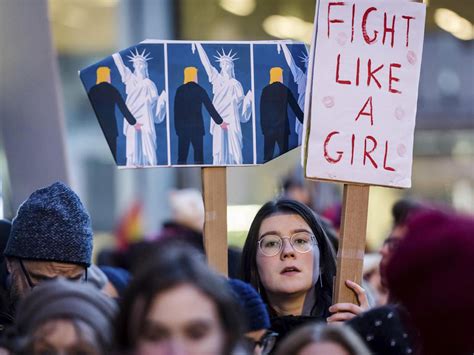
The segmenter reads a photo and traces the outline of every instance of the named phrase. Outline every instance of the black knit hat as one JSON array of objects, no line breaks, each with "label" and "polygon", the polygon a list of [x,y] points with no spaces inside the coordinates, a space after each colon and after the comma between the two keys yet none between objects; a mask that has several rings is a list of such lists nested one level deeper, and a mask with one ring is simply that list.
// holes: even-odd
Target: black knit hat
[{"label": "black knit hat", "polygon": [[247,329],[244,331],[248,332],[270,328],[270,321],[268,312],[266,306],[258,292],[249,284],[237,279],[229,279],[229,284],[233,292],[244,311],[244,316],[247,322]]},{"label": "black knit hat", "polygon": [[89,325],[100,339],[102,346],[110,346],[113,334],[113,328],[112,324],[117,310],[117,306],[113,300],[91,285],[72,282],[62,278],[47,281],[34,288],[31,293],[24,298],[19,305],[15,319],[15,328],[19,337],[26,337],[31,334],[40,326],[50,320],[62,318],[74,320],[80,320]]},{"label": "black knit hat", "polygon": [[4,254],[6,256],[32,260],[52,261],[90,266],[91,262],[93,233],[90,218],[79,198],[69,187],[60,182],[56,182],[51,186],[37,190],[19,207],[17,214],[13,221],[10,236]]}]

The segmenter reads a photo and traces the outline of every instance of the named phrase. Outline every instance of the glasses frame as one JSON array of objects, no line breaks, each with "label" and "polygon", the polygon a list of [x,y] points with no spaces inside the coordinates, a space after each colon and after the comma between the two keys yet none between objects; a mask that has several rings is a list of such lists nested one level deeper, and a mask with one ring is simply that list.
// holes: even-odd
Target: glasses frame
[{"label": "glasses frame", "polygon": [[245,336],[245,340],[253,352],[256,346],[260,346],[261,348],[261,354],[264,355],[268,355],[273,349],[276,343],[276,340],[279,335],[279,333],[274,332],[270,330],[266,330],[266,331],[257,342],[253,339]]},{"label": "glasses frame", "polygon": [[[313,250],[314,247],[318,245],[317,240],[314,234],[309,232],[298,232],[296,233],[295,233],[290,236],[280,236],[276,234],[270,234],[273,235],[278,236],[281,240],[282,241],[280,245],[279,250],[274,254],[265,254],[261,246],[261,244],[263,240],[267,235],[262,236],[258,241],[258,248],[261,253],[265,256],[272,257],[278,255],[283,250],[284,242],[283,244],[284,239],[288,239],[291,246],[295,251],[301,254],[304,254],[309,252]],[[300,234],[302,233],[306,233],[310,235],[311,243],[311,248],[306,251],[300,251],[296,249],[293,243],[292,238],[296,235]]]},{"label": "glasses frame", "polygon": [[[32,289],[36,287],[39,283],[35,284],[32,280],[30,275],[24,264],[22,259],[18,259],[22,272],[25,277],[29,287]],[[79,281],[82,283],[87,283],[88,279],[88,269],[89,268],[85,267],[84,277]]]}]

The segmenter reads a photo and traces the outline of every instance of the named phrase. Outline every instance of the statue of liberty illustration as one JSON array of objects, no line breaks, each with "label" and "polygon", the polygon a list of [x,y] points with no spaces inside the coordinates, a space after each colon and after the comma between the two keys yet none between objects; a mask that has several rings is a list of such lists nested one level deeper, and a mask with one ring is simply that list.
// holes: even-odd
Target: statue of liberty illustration
[{"label": "statue of liberty illustration", "polygon": [[197,48],[198,55],[207,74],[212,87],[213,97],[212,101],[217,111],[225,122],[228,124],[228,129],[224,130],[217,126],[215,122],[211,119],[210,132],[213,137],[213,165],[243,164],[241,123],[248,122],[251,116],[253,97],[250,89],[245,96],[242,85],[235,76],[234,67],[234,61],[239,60],[236,57],[237,53],[232,53],[232,49],[226,54],[223,48],[221,53],[217,50],[217,56],[214,56],[219,65],[220,71],[212,65],[204,49],[200,43],[193,43],[192,48],[193,54]]},{"label": "statue of liberty illustration", "polygon": [[149,166],[157,165],[155,123],[160,123],[164,121],[166,114],[166,92],[163,90],[159,96],[155,83],[149,78],[148,69],[148,61],[152,59],[145,49],[140,54],[136,48],[127,57],[133,65],[133,72],[124,64],[121,55],[117,53],[112,55],[126,89],[126,104],[130,111],[136,119],[140,129],[136,129],[124,120],[123,132],[126,137],[126,166],[134,167]]},{"label": "statue of liberty illustration", "polygon": [[[302,52],[302,54],[299,58],[304,63],[306,72],[305,72],[299,68],[294,59],[286,44],[278,44],[278,54],[282,48],[282,50],[287,63],[290,68],[294,81],[297,85],[298,99],[298,105],[304,113],[304,105],[306,88],[307,74],[307,70],[308,66],[309,58],[306,52]],[[300,145],[302,141],[303,124],[296,120],[295,121],[295,131],[298,135],[298,145]]]}]

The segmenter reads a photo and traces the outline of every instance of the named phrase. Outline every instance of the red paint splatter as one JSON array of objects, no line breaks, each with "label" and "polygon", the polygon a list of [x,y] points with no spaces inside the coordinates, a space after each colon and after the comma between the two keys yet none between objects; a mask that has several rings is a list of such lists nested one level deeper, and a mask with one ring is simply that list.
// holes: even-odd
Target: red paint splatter
[{"label": "red paint splatter", "polygon": [[416,63],[417,59],[416,55],[413,51],[409,50],[411,51],[408,51],[407,55],[407,59],[410,64],[414,65]]},{"label": "red paint splatter", "polygon": [[325,96],[322,101],[324,106],[327,108],[331,108],[334,107],[335,103],[334,98],[331,96]]}]

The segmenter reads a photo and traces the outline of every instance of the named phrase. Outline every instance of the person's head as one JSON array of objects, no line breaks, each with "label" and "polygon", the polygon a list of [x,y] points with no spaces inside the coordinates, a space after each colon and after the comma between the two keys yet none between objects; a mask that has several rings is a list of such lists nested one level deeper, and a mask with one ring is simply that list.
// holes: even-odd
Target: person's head
[{"label": "person's head", "polygon": [[[472,353],[474,346],[474,339],[472,329],[472,320],[474,316],[474,279],[471,274],[474,269],[474,216],[434,210],[426,210],[416,214],[408,222],[406,235],[393,255],[387,269],[387,279],[390,292],[408,311],[413,324],[419,331],[424,354],[465,354]],[[440,326],[441,319],[448,326]]]},{"label": "person's head", "polygon": [[138,48],[136,48],[135,51],[136,52],[130,51],[131,55],[127,57],[129,58],[129,59],[132,63],[134,69],[134,73],[137,74],[143,78],[148,78],[148,66],[147,62],[153,58],[150,57],[150,53],[146,53],[146,49],[143,49],[143,53],[139,53]]},{"label": "person's head", "polygon": [[109,266],[100,266],[100,268],[107,277],[110,283],[106,287],[107,293],[113,297],[118,298],[122,296],[125,290],[129,283],[130,279],[130,275],[128,271],[122,268]]},{"label": "person's head", "polygon": [[103,83],[101,82],[111,83],[110,69],[109,67],[101,66],[99,67],[98,67],[96,72],[97,76],[96,84]]},{"label": "person's head", "polygon": [[270,326],[270,320],[267,308],[258,292],[249,284],[237,279],[229,279],[229,283],[235,296],[242,308],[245,321],[245,339],[254,355],[268,354],[272,350],[275,343],[277,334],[269,330]]},{"label": "person's head", "polygon": [[347,326],[341,325],[312,324],[301,327],[285,338],[282,343],[278,346],[276,354],[279,355],[324,355],[328,354],[335,355],[369,355],[370,352],[363,342],[353,330]]},{"label": "person's head", "polygon": [[15,303],[33,288],[43,281],[62,276],[71,280],[84,281],[87,277],[86,269],[91,263],[93,234],[90,217],[77,195],[68,187],[62,183],[57,182],[52,185],[35,191],[20,207],[13,221],[9,240],[4,252],[10,277],[10,302]]},{"label": "person's head", "polygon": [[137,354],[169,354],[181,351],[190,354],[218,354],[231,353],[242,333],[242,327],[239,308],[225,280],[209,269],[200,254],[190,248],[174,246],[168,247],[153,257],[149,263],[135,275],[121,302],[121,311],[117,322],[116,335],[117,347],[122,351],[131,351]]},{"label": "person's head", "polygon": [[277,298],[281,299],[288,296],[303,295],[305,299],[302,315],[327,315],[327,309],[331,304],[333,281],[336,269],[334,251],[317,217],[311,209],[296,201],[284,199],[268,202],[259,210],[252,223],[243,249],[242,262],[242,272],[243,278],[259,291],[263,299],[274,313],[274,305],[271,300]]},{"label": "person's head", "polygon": [[218,56],[214,56],[219,63],[220,68],[222,73],[229,77],[230,78],[235,78],[234,65],[234,61],[238,59],[237,57],[236,59],[236,53],[232,53],[232,50],[229,51],[229,53],[225,53],[224,49],[222,49],[222,53],[217,52]]},{"label": "person's head", "polygon": [[195,67],[186,67],[184,70],[184,84],[188,83],[189,82],[193,82],[198,83],[198,69]]},{"label": "person's head", "polygon": [[406,224],[408,219],[415,213],[419,211],[423,208],[421,204],[413,200],[407,199],[403,199],[396,202],[392,207],[393,225],[392,229],[389,235],[385,240],[380,251],[382,258],[380,262],[380,273],[382,286],[387,287],[386,274],[386,268],[398,246],[401,241],[405,236],[406,232]]},{"label": "person's head", "polygon": [[282,83],[283,81],[283,69],[279,67],[272,67],[270,70],[270,84],[275,83],[273,82],[278,82]]},{"label": "person's head", "polygon": [[14,329],[17,334],[11,348],[20,354],[68,353],[104,354],[110,349],[113,337],[112,322],[116,312],[116,306],[114,302],[95,288],[89,285],[73,283],[61,278],[45,282],[36,288],[20,302],[16,316]]},{"label": "person's head", "polygon": [[204,224],[204,217],[205,213],[203,200],[201,192],[197,189],[187,188],[188,189],[172,190],[169,194],[169,200],[171,211],[171,217],[172,221],[198,232],[202,232]]},{"label": "person's head", "polygon": [[313,201],[314,186],[304,178],[304,173],[302,167],[297,167],[290,170],[282,179],[280,183],[281,195],[283,198],[295,200],[300,202],[310,207],[311,208]]}]

